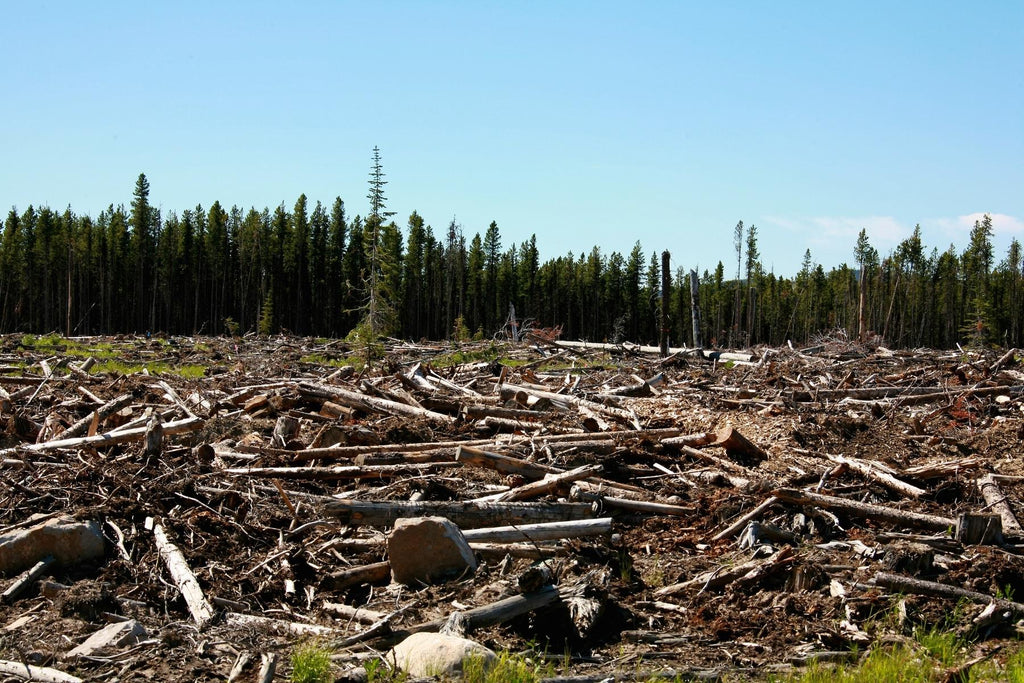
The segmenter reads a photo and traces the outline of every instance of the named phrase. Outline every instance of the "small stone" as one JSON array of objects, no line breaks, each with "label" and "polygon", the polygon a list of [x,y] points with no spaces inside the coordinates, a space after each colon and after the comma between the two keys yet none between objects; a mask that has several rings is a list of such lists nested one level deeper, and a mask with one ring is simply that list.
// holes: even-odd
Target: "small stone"
[{"label": "small stone", "polygon": [[415,677],[451,676],[463,673],[466,660],[473,658],[482,659],[485,667],[489,666],[496,658],[495,653],[477,642],[467,639],[446,634],[421,632],[411,635],[393,648],[388,657],[400,669]]},{"label": "small stone", "polygon": [[459,576],[468,571],[475,571],[477,567],[476,558],[460,529],[448,519],[440,517],[399,518],[388,538],[388,556],[394,581],[408,585],[436,582]]}]

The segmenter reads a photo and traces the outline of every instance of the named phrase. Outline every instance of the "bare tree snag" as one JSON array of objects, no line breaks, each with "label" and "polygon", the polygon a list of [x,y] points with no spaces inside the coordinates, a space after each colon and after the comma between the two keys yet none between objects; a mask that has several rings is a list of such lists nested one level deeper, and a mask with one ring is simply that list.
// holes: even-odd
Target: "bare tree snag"
[{"label": "bare tree snag", "polygon": [[214,609],[204,595],[197,579],[180,550],[170,541],[161,525],[157,522],[152,528],[157,548],[175,583],[178,587],[195,622],[201,628],[214,617]]}]

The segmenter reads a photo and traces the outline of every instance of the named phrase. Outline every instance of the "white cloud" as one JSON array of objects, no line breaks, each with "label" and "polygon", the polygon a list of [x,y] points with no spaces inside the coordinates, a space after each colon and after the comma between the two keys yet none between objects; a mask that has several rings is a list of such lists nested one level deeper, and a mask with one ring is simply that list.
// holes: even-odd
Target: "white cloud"
[{"label": "white cloud", "polygon": [[803,235],[809,244],[835,246],[837,242],[852,249],[857,237],[862,229],[865,230],[872,245],[883,252],[897,244],[911,234],[912,227],[890,216],[842,217],[832,217],[824,216],[794,219],[771,216],[762,219],[771,224],[778,226],[790,232]]}]

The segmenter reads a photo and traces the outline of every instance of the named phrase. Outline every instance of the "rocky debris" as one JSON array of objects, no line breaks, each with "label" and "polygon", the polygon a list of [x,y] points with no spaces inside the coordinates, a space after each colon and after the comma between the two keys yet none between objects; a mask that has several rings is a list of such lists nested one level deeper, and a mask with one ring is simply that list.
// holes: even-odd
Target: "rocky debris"
[{"label": "rocky debris", "polygon": [[440,580],[462,577],[476,570],[477,560],[461,530],[449,520],[441,517],[399,518],[387,538],[387,550],[393,580],[401,584],[416,585],[436,582]]},{"label": "rocky debris", "polygon": [[78,522],[66,516],[59,516],[34,523],[29,519],[25,527],[11,529],[0,535],[0,573],[17,573],[48,557],[52,557],[60,564],[69,565],[104,557],[105,543],[100,524],[94,521]]}]

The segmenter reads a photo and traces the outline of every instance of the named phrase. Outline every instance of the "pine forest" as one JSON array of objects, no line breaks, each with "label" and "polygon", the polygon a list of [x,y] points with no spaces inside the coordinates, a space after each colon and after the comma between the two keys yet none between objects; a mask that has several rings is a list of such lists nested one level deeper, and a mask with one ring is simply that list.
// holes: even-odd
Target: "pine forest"
[{"label": "pine forest", "polygon": [[[130,207],[111,205],[94,217],[45,207],[11,208],[0,232],[0,332],[60,332],[70,335],[159,332],[174,334],[285,333],[342,338],[367,325],[373,333],[409,339],[486,338],[508,332],[507,323],[559,329],[563,338],[594,341],[658,343],[662,300],[661,254],[637,243],[628,254],[603,251],[599,245],[542,261],[536,234],[521,243],[504,244],[497,222],[472,235],[454,220],[437,231],[414,211],[401,226],[386,209],[385,177],[376,147],[370,172],[367,215],[351,215],[340,196],[327,205],[300,195],[291,206],[247,210],[215,203],[163,214],[151,204],[147,176],[139,174]],[[1021,346],[1024,318],[1021,245],[1015,238],[1005,254],[994,254],[989,216],[974,224],[965,250],[924,245],[919,227],[889,254],[879,254],[863,230],[851,250],[851,263],[825,268],[805,252],[801,270],[792,278],[765,271],[759,255],[757,226],[740,223],[722,240],[726,261],[698,274],[701,333],[704,344],[735,347],[757,344],[807,343],[829,333],[876,339],[889,346],[950,348],[960,344]],[[689,266],[673,256],[667,280],[669,338],[673,345],[693,345]]]}]

